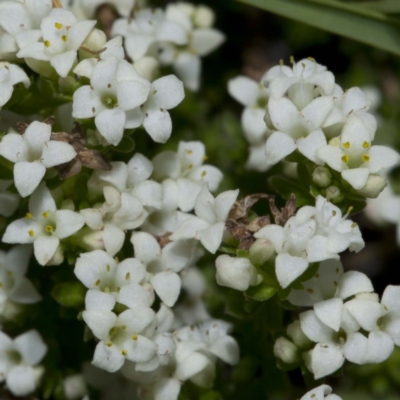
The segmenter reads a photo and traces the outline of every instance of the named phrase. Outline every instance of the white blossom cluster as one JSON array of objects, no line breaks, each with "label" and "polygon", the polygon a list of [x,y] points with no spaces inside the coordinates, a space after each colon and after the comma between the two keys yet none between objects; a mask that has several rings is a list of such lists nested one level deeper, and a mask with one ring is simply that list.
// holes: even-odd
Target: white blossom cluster
[{"label": "white blossom cluster", "polygon": [[314,277],[303,283],[303,289],[295,289],[291,291],[288,300],[294,305],[301,307],[312,307],[312,309],[301,313],[298,320],[287,327],[287,338],[281,336],[275,343],[274,352],[276,356],[286,363],[290,364],[302,361],[314,375],[315,379],[319,379],[332,373],[341,367],[346,360],[358,364],[382,363],[392,354],[395,345],[399,345],[400,310],[399,306],[400,286],[388,286],[385,290],[380,301],[368,277],[363,273],[356,271],[343,272],[343,267],[339,261],[323,262]]},{"label": "white blossom cluster", "polygon": [[[260,84],[244,76],[240,76],[230,81],[228,88],[231,95],[245,107],[242,116],[242,126],[246,137],[250,144],[250,152],[247,168],[263,171],[296,152],[320,167],[328,167],[333,171],[340,173],[342,179],[353,189],[368,198],[376,198],[386,185],[386,180],[382,173],[399,162],[400,158],[396,152],[388,147],[372,144],[377,126],[376,118],[368,112],[371,103],[362,90],[356,87],[344,91],[335,81],[334,75],[324,66],[318,64],[312,59],[304,59],[296,63],[292,60],[292,68],[282,64],[272,68],[265,73]],[[323,187],[329,186],[332,175],[328,168],[318,169],[319,173],[324,172],[326,180],[315,182]],[[264,155],[262,148],[265,142]]]}]

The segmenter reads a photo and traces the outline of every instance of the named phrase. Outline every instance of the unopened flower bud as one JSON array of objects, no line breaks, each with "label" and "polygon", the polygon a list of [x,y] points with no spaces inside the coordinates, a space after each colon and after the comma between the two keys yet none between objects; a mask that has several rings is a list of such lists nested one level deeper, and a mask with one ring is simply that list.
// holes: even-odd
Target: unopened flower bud
[{"label": "unopened flower bud", "polygon": [[340,189],[336,186],[332,186],[334,185],[330,186],[326,189],[326,197],[328,200],[329,201],[336,201],[340,199],[342,195]]},{"label": "unopened flower bud", "polygon": [[237,258],[226,255],[220,255],[216,261],[216,270],[217,268],[216,278],[218,285],[224,286],[242,291],[248,290],[249,286],[258,284],[259,282],[256,268],[251,263],[249,259],[245,258]]},{"label": "unopened flower bud", "polygon": [[[101,50],[105,45],[107,41],[107,38],[104,32],[98,29],[93,29],[89,34],[86,39],[83,45],[88,49],[93,52],[97,52]],[[93,57],[93,53],[81,49],[79,53],[80,57],[80,60]]]},{"label": "unopened flower bud", "polygon": [[296,345],[284,337],[279,337],[275,342],[273,351],[275,356],[280,359],[287,364],[292,364],[298,361],[298,350]]},{"label": "unopened flower bud", "polygon": [[387,181],[385,177],[375,174],[371,174],[368,178],[366,185],[361,189],[358,192],[367,198],[377,198],[386,186],[387,185]]},{"label": "unopened flower bud", "polygon": [[203,5],[199,5],[201,6],[198,6],[193,16],[193,21],[195,25],[196,26],[200,28],[211,28],[214,23],[215,19],[215,15],[213,11],[208,7]]},{"label": "unopened flower bud", "polygon": [[255,241],[249,250],[249,255],[251,262],[255,265],[262,265],[270,259],[274,253],[274,248],[272,244],[268,239],[260,238]]},{"label": "unopened flower bud", "polygon": [[100,231],[94,231],[87,227],[83,227],[78,233],[72,240],[76,240],[82,248],[88,251],[91,251],[100,249],[104,249],[103,233]]},{"label": "unopened flower bud", "polygon": [[314,183],[319,186],[324,188],[329,186],[332,180],[332,175],[328,168],[319,166],[313,171],[312,178]]},{"label": "unopened flower bud", "polygon": [[369,293],[365,292],[363,293],[359,293],[355,295],[355,298],[360,299],[366,300],[370,300],[374,301],[379,302],[379,297],[377,293]]},{"label": "unopened flower bud", "polygon": [[82,398],[87,392],[87,390],[84,378],[82,374],[76,374],[65,378],[63,381],[63,385],[65,397],[69,400],[74,400]]},{"label": "unopened flower bud", "polygon": [[308,339],[308,338],[303,332],[301,328],[300,322],[301,321],[297,320],[290,324],[289,324],[286,331],[288,335],[293,341],[297,346],[301,348],[306,346],[312,342]]},{"label": "unopened flower bud", "polygon": [[133,64],[136,70],[140,76],[150,81],[153,81],[158,74],[159,70],[159,63],[155,58],[150,56],[145,56],[147,57],[143,57],[137,61]]}]

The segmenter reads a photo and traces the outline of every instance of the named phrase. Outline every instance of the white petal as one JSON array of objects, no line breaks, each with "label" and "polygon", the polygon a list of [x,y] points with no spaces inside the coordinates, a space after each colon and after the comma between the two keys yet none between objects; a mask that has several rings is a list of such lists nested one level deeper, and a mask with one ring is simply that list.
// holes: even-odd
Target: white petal
[{"label": "white petal", "polygon": [[203,230],[198,231],[196,236],[198,237],[203,245],[210,253],[215,254],[219,247],[222,241],[223,234],[225,229],[225,222],[219,222]]},{"label": "white petal", "polygon": [[181,287],[181,280],[179,276],[174,272],[162,272],[155,275],[151,278],[150,282],[157,294],[160,298],[167,306],[172,307],[176,302],[180,293]]},{"label": "white petal", "polygon": [[50,63],[59,75],[63,78],[65,78],[68,74],[72,67],[76,59],[77,55],[77,54],[76,50],[71,50],[66,52],[52,56],[50,60]]},{"label": "white petal", "polygon": [[95,118],[95,123],[97,128],[102,136],[110,143],[115,146],[120,142],[123,136],[124,127],[126,119],[125,112],[118,108],[112,109],[105,109],[100,112]]},{"label": "white petal", "polygon": [[125,238],[125,234],[123,230],[111,223],[106,223],[104,227],[103,234],[104,245],[107,253],[113,256],[122,248]]},{"label": "white petal", "polygon": [[154,400],[177,400],[180,392],[181,387],[181,383],[177,379],[169,378],[160,379],[155,383],[153,391],[154,391]]},{"label": "white petal", "polygon": [[355,299],[348,301],[345,305],[346,308],[357,321],[361,326],[364,330],[371,331],[376,329],[378,320],[383,314],[383,312],[381,304],[374,300],[362,299],[355,298]]},{"label": "white petal", "polygon": [[131,243],[133,244],[135,257],[140,260],[147,264],[155,260],[161,256],[161,249],[157,241],[154,236],[148,233],[142,232],[133,232],[131,239]]},{"label": "white petal", "polygon": [[19,134],[14,133],[10,133],[5,135],[2,139],[0,143],[0,155],[10,161],[15,163],[19,161],[26,161],[28,158],[28,145],[23,136]]},{"label": "white petal", "polygon": [[116,315],[112,312],[99,309],[95,309],[93,310],[87,310],[82,313],[82,317],[85,322],[91,330],[95,336],[99,339],[108,339],[110,329],[114,326],[117,320]]},{"label": "white petal", "polygon": [[215,202],[214,207],[216,216],[218,221],[225,222],[228,217],[229,213],[237,198],[240,190],[236,190],[232,190],[224,192],[220,194],[215,198]]},{"label": "white petal", "polygon": [[265,140],[264,138],[268,130],[266,124],[264,120],[265,110],[258,108],[251,108],[249,107],[244,109],[241,117],[241,121],[244,132],[245,135],[250,144],[257,144],[261,141]]},{"label": "white petal", "polygon": [[304,156],[315,163],[319,165],[324,164],[318,158],[317,153],[318,149],[327,144],[325,136],[322,130],[316,130],[311,132],[307,137],[298,139],[297,143],[298,149]]},{"label": "white petal", "polygon": [[343,151],[338,147],[327,145],[317,150],[317,157],[323,161],[324,161],[333,169],[337,171],[341,171],[343,170],[343,166],[344,164],[342,160],[342,156],[344,155]]},{"label": "white petal", "polygon": [[396,286],[390,285],[388,286],[387,286],[382,296],[381,302],[389,311],[393,312],[400,313],[400,286]]},{"label": "white petal", "polygon": [[14,343],[17,349],[21,355],[23,360],[23,363],[27,365],[36,365],[42,360],[46,353],[48,348],[39,333],[35,330],[30,330],[19,336],[14,339]]},{"label": "white petal", "polygon": [[394,349],[394,344],[392,339],[385,333],[381,331],[374,331],[369,334],[368,340],[367,357],[368,363],[373,363],[377,364],[382,362],[389,358],[392,353]]},{"label": "white petal", "polygon": [[285,133],[276,131],[268,138],[265,147],[265,151],[268,165],[273,165],[277,163],[290,154],[297,148],[295,141],[291,137]]},{"label": "white petal", "polygon": [[315,342],[329,343],[332,342],[334,331],[323,323],[321,321],[316,315],[314,311],[310,310],[300,314],[301,329],[306,336],[311,340]]},{"label": "white petal", "polygon": [[400,160],[399,154],[395,151],[385,146],[371,146],[369,153],[370,158],[368,168],[372,174],[380,171],[383,169],[392,167],[397,164]]},{"label": "white petal", "polygon": [[42,164],[47,168],[51,168],[51,167],[65,163],[71,160],[76,157],[77,153],[72,146],[66,143],[59,141],[49,141],[43,149],[41,160]]},{"label": "white petal", "polygon": [[299,257],[295,257],[285,253],[283,254],[278,254],[275,261],[275,267],[277,278],[282,288],[286,288],[288,286],[304,272],[308,268],[308,263],[306,259]]},{"label": "white petal", "polygon": [[82,119],[87,118],[91,118],[98,114],[104,107],[99,97],[93,89],[88,85],[79,88],[74,92],[73,99],[73,106],[72,117]]},{"label": "white petal", "polygon": [[190,45],[196,54],[203,56],[207,55],[217,48],[223,43],[225,39],[225,35],[221,32],[215,29],[196,29],[191,32],[191,38]]},{"label": "white petal", "polygon": [[70,236],[82,228],[85,222],[84,216],[78,213],[68,210],[58,210],[55,215],[56,225],[56,229],[55,234],[61,239],[63,239]]},{"label": "white petal", "polygon": [[39,216],[43,212],[49,212],[57,210],[55,202],[49,190],[46,186],[44,181],[36,190],[32,195],[29,200],[29,209],[33,216]]},{"label": "white petal", "polygon": [[7,227],[2,239],[3,243],[31,243],[35,240],[35,236],[31,236],[28,232],[32,230],[35,235],[40,228],[34,221],[29,219],[23,218],[14,221],[10,223]]},{"label": "white petal", "polygon": [[150,83],[144,79],[138,78],[134,80],[123,80],[117,83],[117,94],[118,104],[121,109],[125,111],[131,110],[138,107],[144,103],[147,99],[149,94],[150,88]]},{"label": "white petal", "polygon": [[24,396],[31,393],[35,390],[36,386],[36,379],[35,372],[33,368],[29,366],[20,365],[13,367],[7,375],[6,382],[7,386],[14,395],[19,396]]},{"label": "white petal", "polygon": [[142,304],[130,305],[130,309],[123,312],[118,316],[118,324],[125,325],[128,332],[136,333],[137,334],[142,332],[147,326],[151,324],[155,317],[155,313],[151,308],[143,306]]},{"label": "white petal", "polygon": [[115,298],[110,294],[106,293],[96,290],[88,290],[86,296],[85,301],[85,305],[86,311],[104,311],[109,312],[113,309],[116,302]]},{"label": "white petal", "polygon": [[342,176],[354,189],[358,190],[363,188],[367,182],[369,174],[369,170],[366,168],[356,168],[354,169],[350,169],[342,171]]},{"label": "white petal", "polygon": [[343,304],[342,300],[338,298],[334,298],[327,300],[318,302],[314,306],[314,310],[317,317],[326,325],[331,328],[335,331],[338,332],[341,324],[341,320]]},{"label": "white petal", "polygon": [[118,346],[113,345],[109,348],[104,342],[100,341],[95,350],[94,357],[92,363],[96,367],[104,370],[110,372],[115,372],[119,370],[123,366],[125,361],[125,357],[121,354],[121,350],[116,347]]},{"label": "white petal", "polygon": [[245,76],[239,76],[235,78],[228,81],[228,90],[229,94],[244,106],[247,107],[251,107],[256,104],[258,94],[260,89],[259,83]]},{"label": "white petal", "polygon": [[32,283],[26,278],[22,278],[15,286],[9,296],[11,300],[19,304],[32,304],[38,302],[42,300],[42,298]]},{"label": "white petal", "polygon": [[345,299],[356,294],[360,293],[364,293],[373,292],[374,290],[373,286],[369,278],[365,274],[358,271],[348,271],[343,274],[339,281],[339,291],[338,296],[343,299]]},{"label": "white petal", "polygon": [[14,166],[14,175],[15,185],[21,197],[26,197],[32,194],[39,185],[46,172],[46,169],[40,162],[37,161],[33,162],[17,162]]},{"label": "white petal", "polygon": [[235,339],[231,336],[225,335],[214,342],[209,348],[212,353],[221,359],[226,363],[230,365],[236,365],[239,360],[239,347]]},{"label": "white petal", "polygon": [[325,376],[329,375],[339,369],[344,363],[345,359],[341,351],[333,345],[322,344],[318,343],[312,351],[311,356],[311,362],[312,370],[315,379],[319,379]]},{"label": "white petal", "polygon": [[146,308],[150,305],[150,301],[148,292],[146,290],[143,286],[133,283],[134,284],[129,284],[122,287],[119,293],[118,298],[118,302],[127,306],[131,308],[140,306]]},{"label": "white petal", "polygon": [[58,237],[52,236],[44,236],[37,238],[34,242],[34,253],[35,257],[40,265],[45,265],[51,260],[55,253],[58,247],[60,242]]},{"label": "white petal", "polygon": [[344,356],[350,361],[357,364],[364,364],[366,361],[368,344],[368,340],[365,336],[358,332],[352,334],[348,337],[345,345],[343,351]]},{"label": "white petal", "polygon": [[184,90],[183,83],[174,75],[169,75],[158,79],[152,83],[152,90],[157,92],[154,95],[154,96],[161,107],[168,110],[176,107],[183,100],[185,95]]},{"label": "white petal", "polygon": [[131,361],[139,363],[146,362],[152,358],[156,352],[157,348],[156,344],[151,340],[143,336],[139,335],[136,340],[132,340],[132,339],[128,342],[126,358]]},{"label": "white petal", "polygon": [[144,121],[143,122],[143,126],[152,139],[157,143],[165,143],[169,138],[171,134],[172,130],[172,124],[171,119],[169,113],[164,109],[158,108],[148,108],[145,113]]},{"label": "white petal", "polygon": [[194,91],[198,90],[200,85],[201,63],[200,58],[196,55],[185,52],[180,54],[173,64],[174,69],[178,76],[183,82],[185,86]]}]

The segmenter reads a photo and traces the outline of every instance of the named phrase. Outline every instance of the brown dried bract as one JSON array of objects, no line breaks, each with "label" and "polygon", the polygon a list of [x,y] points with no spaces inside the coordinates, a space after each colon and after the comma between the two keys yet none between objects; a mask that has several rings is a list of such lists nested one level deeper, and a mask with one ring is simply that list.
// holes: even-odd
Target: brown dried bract
[{"label": "brown dried bract", "polygon": [[69,144],[73,147],[77,154],[77,156],[69,162],[61,165],[58,168],[60,179],[66,179],[79,173],[83,166],[93,169],[104,170],[108,171],[112,169],[110,162],[104,157],[102,153],[96,150],[91,150],[86,147],[81,126],[77,122],[75,125],[71,133],[62,132],[52,133],[51,140],[61,141]]},{"label": "brown dried bract", "polygon": [[292,194],[290,199],[287,201],[285,206],[280,210],[276,207],[274,198],[270,198],[269,201],[271,212],[274,218],[275,225],[276,224],[282,226],[284,226],[290,217],[291,217],[295,214],[296,210],[296,199],[294,194]]},{"label": "brown dried bract", "polygon": [[160,236],[155,236],[161,248],[163,248],[168,244],[172,242],[170,239],[170,237],[172,234],[172,232],[168,232]]}]

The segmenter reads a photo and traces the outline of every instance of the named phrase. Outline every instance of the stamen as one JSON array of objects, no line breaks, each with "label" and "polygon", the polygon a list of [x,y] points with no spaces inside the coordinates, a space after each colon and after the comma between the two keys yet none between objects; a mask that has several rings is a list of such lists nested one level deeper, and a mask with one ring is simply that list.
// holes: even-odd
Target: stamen
[{"label": "stamen", "polygon": [[101,280],[99,279],[95,282],[95,286],[99,286],[101,282]]},{"label": "stamen", "polygon": [[363,162],[368,162],[370,160],[370,156],[367,154],[363,154],[361,158],[362,158]]},{"label": "stamen", "polygon": [[55,25],[56,29],[61,30],[63,25],[60,23],[56,22]]},{"label": "stamen", "polygon": [[347,155],[343,155],[341,158],[342,161],[347,164],[349,161],[349,156]]},{"label": "stamen", "polygon": [[54,232],[54,229],[51,225],[47,225],[49,226],[46,226],[45,230],[47,231],[45,232],[52,233]]},{"label": "stamen", "polygon": [[128,354],[127,350],[123,349],[125,350],[121,350],[123,351],[121,352],[123,356],[126,356]]},{"label": "stamen", "polygon": [[126,273],[125,278],[127,280],[131,279],[130,278],[130,273],[128,273],[130,272]]},{"label": "stamen", "polygon": [[66,35],[62,35],[61,38],[62,41],[66,42],[67,40],[67,36]]},{"label": "stamen", "polygon": [[186,150],[186,153],[189,155],[193,154],[193,151],[191,150]]},{"label": "stamen", "polygon": [[33,237],[35,233],[33,230],[28,230],[28,233],[30,237]]},{"label": "stamen", "polygon": [[207,172],[208,171],[203,170],[205,171],[202,171],[201,176],[202,177],[206,176]]},{"label": "stamen", "polygon": [[132,339],[136,341],[138,338],[138,336],[136,335],[132,335]]},{"label": "stamen", "polygon": [[359,225],[355,222],[353,222],[351,226],[352,230],[353,229]]},{"label": "stamen", "polygon": [[107,346],[110,347],[114,344],[113,343],[109,341],[108,343],[107,341]]},{"label": "stamen", "polygon": [[107,264],[106,266],[107,272],[110,272],[110,265]]},{"label": "stamen", "polygon": [[32,218],[32,214],[28,212],[28,214],[27,212],[25,217],[28,219],[31,219]]},{"label": "stamen", "polygon": [[369,148],[370,147],[370,143],[366,141],[364,141],[362,145],[364,149],[365,148]]},{"label": "stamen", "polygon": [[347,149],[350,147],[350,142],[346,142],[342,144],[343,147]]},{"label": "stamen", "polygon": [[50,45],[50,41],[46,40],[44,42],[45,47],[49,47]]},{"label": "stamen", "polygon": [[48,212],[43,212],[42,215],[45,219],[46,218],[49,216]]}]

